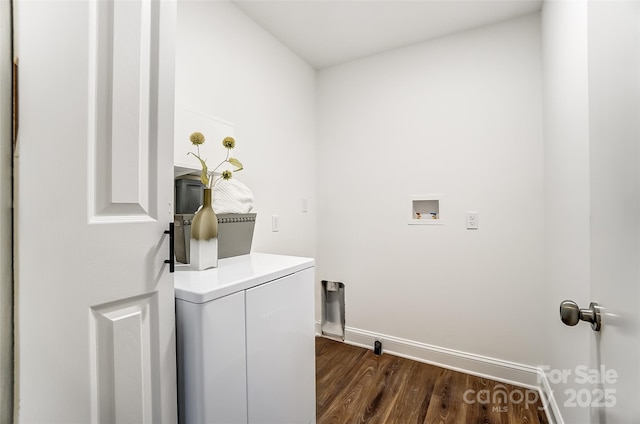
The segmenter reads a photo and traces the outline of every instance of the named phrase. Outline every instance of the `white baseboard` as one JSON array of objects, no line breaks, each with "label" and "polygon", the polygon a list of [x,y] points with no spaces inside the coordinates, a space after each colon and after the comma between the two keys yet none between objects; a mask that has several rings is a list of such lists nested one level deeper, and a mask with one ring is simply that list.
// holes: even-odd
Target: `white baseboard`
[{"label": "white baseboard", "polygon": [[546,374],[541,370],[539,370],[540,378],[540,390],[543,396],[545,403],[545,410],[550,421],[550,424],[565,424],[561,414],[557,403],[552,390],[548,379]]},{"label": "white baseboard", "polygon": [[[564,424],[545,373],[537,367],[512,362],[436,346],[350,327],[346,327],[344,342],[356,346],[373,349],[374,341],[378,340],[382,342],[383,353],[386,353],[477,376],[538,391],[545,406],[545,410],[550,424]],[[321,335],[321,324],[316,321],[316,335]]]}]

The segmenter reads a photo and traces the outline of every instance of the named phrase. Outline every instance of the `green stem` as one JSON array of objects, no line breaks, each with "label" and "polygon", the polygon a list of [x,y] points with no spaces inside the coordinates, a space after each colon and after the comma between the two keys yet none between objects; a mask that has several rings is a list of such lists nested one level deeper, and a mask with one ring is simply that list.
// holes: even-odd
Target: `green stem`
[{"label": "green stem", "polygon": [[228,162],[230,152],[228,148],[227,151],[226,158],[221,162],[211,171],[210,188],[213,188],[215,184],[222,177],[218,177],[215,181],[214,178],[213,180],[215,171],[217,171],[224,163]]}]

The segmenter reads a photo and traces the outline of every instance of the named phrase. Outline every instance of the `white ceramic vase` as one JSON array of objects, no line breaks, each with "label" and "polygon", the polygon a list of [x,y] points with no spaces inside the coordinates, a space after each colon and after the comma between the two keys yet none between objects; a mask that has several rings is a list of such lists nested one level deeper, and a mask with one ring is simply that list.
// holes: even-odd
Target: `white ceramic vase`
[{"label": "white ceramic vase", "polygon": [[190,239],[190,265],[191,269],[200,271],[211,268],[217,267],[218,261],[218,238],[215,237],[208,240],[197,240],[193,238]]}]

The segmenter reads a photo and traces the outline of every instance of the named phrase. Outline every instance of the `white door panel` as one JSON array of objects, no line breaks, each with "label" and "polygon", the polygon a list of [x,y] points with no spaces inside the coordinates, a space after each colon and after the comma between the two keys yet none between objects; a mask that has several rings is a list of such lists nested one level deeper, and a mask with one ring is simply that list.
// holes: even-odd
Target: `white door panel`
[{"label": "white door panel", "polygon": [[592,370],[608,370],[599,383],[581,388],[583,397],[587,394],[583,389],[591,389],[591,419],[593,424],[619,424],[640,422],[640,406],[638,402],[640,391],[640,279],[639,257],[640,252],[640,128],[638,119],[640,114],[640,4],[636,2],[589,2],[589,62],[591,213],[591,299],[601,305],[603,315],[602,330],[592,338]]},{"label": "white door panel", "polygon": [[103,1],[91,3],[89,23],[89,146],[89,178],[94,181],[89,195],[92,200],[90,218],[96,221],[119,217],[123,219],[157,219],[156,179],[152,177],[156,171],[154,149],[158,131],[155,127],[158,111],[150,102],[150,86],[157,85],[158,69],[155,52],[159,31],[157,15],[160,3],[148,1]]},{"label": "white door panel", "polygon": [[640,422],[640,307],[640,266],[640,123],[640,3],[636,1],[585,1],[549,1],[544,3],[542,14],[543,52],[545,64],[545,151],[547,196],[545,200],[548,245],[546,265],[549,278],[549,293],[553,300],[553,312],[557,314],[557,305],[565,299],[575,300],[580,308],[589,308],[589,302],[599,303],[602,319],[600,331],[594,332],[589,324],[581,322],[575,327],[562,327],[556,314],[547,341],[550,366],[547,377],[554,400],[551,406],[561,424],[623,424]]},{"label": "white door panel", "polygon": [[19,423],[166,423],[177,421],[173,279],[164,260],[168,258],[168,238],[163,233],[172,221],[173,98],[175,1],[86,1],[17,1],[14,6],[16,55],[20,62],[20,119],[19,152],[16,174],[19,204],[17,214],[17,390]]},{"label": "white door panel", "polygon": [[94,349],[91,354],[95,371],[93,386],[95,387],[93,396],[96,401],[94,414],[98,422],[111,422],[115,423],[126,422],[152,422],[153,388],[153,376],[152,371],[159,368],[158,354],[151,347],[158,344],[157,335],[152,333],[151,324],[157,314],[155,294],[93,308],[93,330],[91,335],[90,344]]}]

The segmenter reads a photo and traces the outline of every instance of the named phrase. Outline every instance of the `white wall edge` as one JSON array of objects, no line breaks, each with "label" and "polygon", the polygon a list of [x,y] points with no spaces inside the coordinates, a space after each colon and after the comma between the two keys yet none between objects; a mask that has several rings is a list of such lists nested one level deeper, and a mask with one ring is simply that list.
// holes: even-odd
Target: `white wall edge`
[{"label": "white wall edge", "polygon": [[[564,424],[547,377],[543,370],[536,367],[436,346],[350,327],[345,327],[345,343],[365,348],[373,349],[374,340],[381,340],[383,352],[440,367],[500,382],[538,391],[541,397],[546,414],[550,424]],[[322,336],[320,322],[316,322],[315,328],[317,336]]]}]

